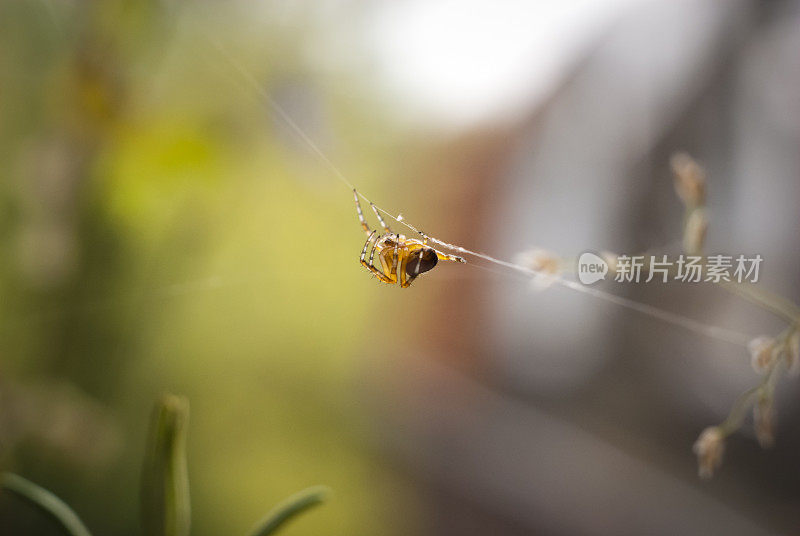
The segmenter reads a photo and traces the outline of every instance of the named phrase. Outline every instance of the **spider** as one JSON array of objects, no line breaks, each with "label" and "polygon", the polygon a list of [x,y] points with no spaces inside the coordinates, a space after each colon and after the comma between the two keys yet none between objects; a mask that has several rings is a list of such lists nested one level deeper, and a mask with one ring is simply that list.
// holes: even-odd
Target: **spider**
[{"label": "spider", "polygon": [[[379,281],[389,284],[395,284],[399,283],[401,288],[407,288],[421,274],[434,268],[440,260],[455,262],[466,263],[464,258],[444,253],[427,246],[427,236],[420,232],[423,240],[408,238],[401,234],[393,233],[381,216],[376,206],[370,202],[370,206],[384,230],[384,234],[378,234],[376,230],[371,230],[365,220],[361,207],[357,191],[353,190],[359,221],[364,231],[368,236],[360,255],[360,263],[377,277]],[[376,268],[373,262],[376,250],[382,269]],[[371,242],[372,246],[368,261],[364,260]]]}]

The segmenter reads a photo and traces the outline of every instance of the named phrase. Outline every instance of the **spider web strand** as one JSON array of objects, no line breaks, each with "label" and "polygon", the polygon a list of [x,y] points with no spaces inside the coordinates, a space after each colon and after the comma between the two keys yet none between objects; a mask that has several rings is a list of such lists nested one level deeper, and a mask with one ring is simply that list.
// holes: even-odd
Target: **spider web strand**
[{"label": "spider web strand", "polygon": [[429,241],[448,250],[481,259],[493,264],[515,271],[528,277],[545,276],[565,288],[588,295],[687,330],[722,341],[741,346],[746,346],[751,337],[736,331],[703,323],[682,315],[665,310],[660,308],[586,286],[559,276],[544,274],[530,268],[511,262],[502,260],[489,255],[471,250],[459,245],[450,243],[424,233],[401,217],[395,215],[379,206],[358,190],[348,178],[275,100],[250,72],[217,41],[206,36],[212,45],[267,102],[272,110],[281,118],[324,165],[345,185],[367,203],[374,205],[377,210],[399,224],[424,237]]}]

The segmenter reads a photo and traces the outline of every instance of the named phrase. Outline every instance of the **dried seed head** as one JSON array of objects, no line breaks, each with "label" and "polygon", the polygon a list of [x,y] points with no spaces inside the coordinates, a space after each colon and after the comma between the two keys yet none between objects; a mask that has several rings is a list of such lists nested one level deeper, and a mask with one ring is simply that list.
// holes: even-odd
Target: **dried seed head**
[{"label": "dried seed head", "polygon": [[561,272],[561,259],[552,252],[542,249],[531,249],[518,254],[515,259],[516,263],[536,272],[532,279],[531,284],[534,289],[541,290],[550,286]]},{"label": "dried seed head", "polygon": [[714,426],[704,429],[692,448],[698,459],[698,472],[700,477],[706,479],[711,477],[716,469],[718,469],[722,462],[724,451],[724,435],[719,427]]},{"label": "dried seed head", "polygon": [[751,355],[751,363],[753,368],[757,373],[762,374],[766,372],[772,364],[774,353],[775,341],[772,337],[766,336],[761,336],[751,340],[748,344],[748,349]]},{"label": "dried seed head", "polygon": [[753,409],[754,415],[754,425],[755,431],[758,441],[762,448],[771,448],[774,443],[774,429],[775,413],[772,394],[763,393],[759,396],[758,400]]},{"label": "dried seed head", "polygon": [[705,180],[705,171],[692,157],[685,153],[676,153],[672,157],[670,162],[674,176],[674,184],[676,192],[683,202],[685,206],[690,207],[702,206],[705,202],[706,191]]},{"label": "dried seed head", "polygon": [[787,368],[790,375],[796,377],[800,372],[800,331],[795,330],[789,338],[787,342],[787,346],[785,355]]},{"label": "dried seed head", "polygon": [[532,270],[549,274],[555,274],[560,272],[560,260],[558,256],[548,250],[540,249],[532,249],[520,253],[517,257],[517,262]]},{"label": "dried seed head", "polygon": [[692,255],[697,255],[702,251],[705,241],[708,225],[708,220],[705,209],[696,209],[691,212],[686,221],[684,229],[683,246],[685,252]]}]

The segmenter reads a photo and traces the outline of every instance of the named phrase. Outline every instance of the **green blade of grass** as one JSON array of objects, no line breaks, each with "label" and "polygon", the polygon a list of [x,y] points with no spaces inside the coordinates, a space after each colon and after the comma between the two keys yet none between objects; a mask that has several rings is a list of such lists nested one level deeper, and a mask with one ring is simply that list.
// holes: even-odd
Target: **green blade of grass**
[{"label": "green blade of grass", "polygon": [[185,449],[187,424],[189,411],[188,402],[185,398],[173,395],[165,395],[155,406],[152,416],[147,448],[142,474],[141,503],[142,522],[145,534],[149,536],[188,536],[190,528],[190,505],[187,466]]},{"label": "green blade of grass", "polygon": [[314,486],[301,491],[296,494],[291,496],[278,505],[263,518],[250,533],[249,536],[267,536],[272,534],[294,517],[315,506],[320,504],[325,501],[329,493],[329,488],[322,486]]},{"label": "green blade of grass", "polygon": [[49,491],[13,473],[2,473],[1,487],[33,505],[49,517],[53,519],[71,536],[92,536],[89,531],[77,515],[65,502]]}]

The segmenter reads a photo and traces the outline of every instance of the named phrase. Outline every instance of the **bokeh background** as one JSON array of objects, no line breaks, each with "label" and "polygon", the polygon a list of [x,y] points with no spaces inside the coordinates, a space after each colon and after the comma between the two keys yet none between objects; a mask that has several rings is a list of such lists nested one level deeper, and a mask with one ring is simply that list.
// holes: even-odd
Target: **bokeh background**
[{"label": "bokeh background", "polygon": [[[151,404],[165,390],[188,396],[192,410],[188,444],[194,535],[243,534],[278,500],[313,483],[332,487],[332,501],[292,524],[284,534],[756,534],[796,532],[800,518],[800,420],[796,380],[779,388],[777,444],[762,451],[747,428],[730,439],[722,472],[711,482],[699,481],[691,445],[704,427],[722,420],[738,395],[757,381],[744,349],[670,326],[563,288],[534,293],[525,279],[482,261],[439,267],[406,290],[378,285],[356,262],[364,240],[347,186],[277,111],[276,104],[344,175],[380,206],[440,238],[505,259],[533,245],[570,257],[587,250],[677,252],[682,208],[672,191],[668,160],[675,150],[688,150],[709,170],[712,252],[762,254],[761,285],[797,302],[800,223],[800,3],[793,1],[702,0],[456,1],[194,2],[143,0],[4,0],[0,12],[0,464],[58,493],[97,534],[138,535],[138,477]],[[782,330],[781,321],[718,289],[668,285],[606,290],[753,336]],[[57,534],[56,529],[27,507],[5,496],[0,501],[1,533]]]}]

